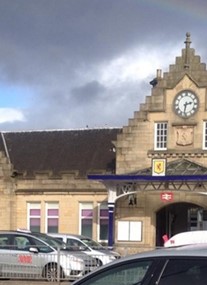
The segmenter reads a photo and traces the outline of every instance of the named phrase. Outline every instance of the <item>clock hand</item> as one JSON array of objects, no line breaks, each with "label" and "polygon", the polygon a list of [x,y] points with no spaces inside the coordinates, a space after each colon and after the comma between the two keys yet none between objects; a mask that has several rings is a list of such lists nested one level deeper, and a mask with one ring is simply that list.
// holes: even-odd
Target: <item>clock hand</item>
[{"label": "clock hand", "polygon": [[184,114],[186,111],[187,105],[191,105],[192,104],[191,100],[190,102],[185,102],[184,105]]}]

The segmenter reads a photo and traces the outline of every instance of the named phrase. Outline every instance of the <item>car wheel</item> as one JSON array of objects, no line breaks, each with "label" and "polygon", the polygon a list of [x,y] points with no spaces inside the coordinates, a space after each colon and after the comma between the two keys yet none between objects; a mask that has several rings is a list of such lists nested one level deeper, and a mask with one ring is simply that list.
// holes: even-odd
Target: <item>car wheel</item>
[{"label": "car wheel", "polygon": [[63,273],[61,268],[60,267],[59,274],[59,278],[58,275],[58,268],[57,264],[53,263],[51,264],[49,264],[45,266],[43,276],[47,281],[51,282],[55,282],[60,281],[58,280],[64,278]]},{"label": "car wheel", "polygon": [[97,266],[98,267],[103,265],[103,264],[101,260],[100,259],[96,259],[97,264],[96,262]]}]

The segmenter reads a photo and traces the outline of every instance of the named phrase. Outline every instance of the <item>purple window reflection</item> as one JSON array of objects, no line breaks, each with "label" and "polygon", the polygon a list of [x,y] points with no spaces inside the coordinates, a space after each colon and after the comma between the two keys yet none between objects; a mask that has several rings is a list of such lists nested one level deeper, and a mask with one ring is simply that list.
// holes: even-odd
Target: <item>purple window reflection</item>
[{"label": "purple window reflection", "polygon": [[83,209],[82,212],[82,217],[93,217],[93,210],[89,209]]},{"label": "purple window reflection", "polygon": [[48,218],[48,226],[57,226],[58,224],[58,219],[56,218]]},{"label": "purple window reflection", "polygon": [[58,216],[59,214],[59,209],[48,209],[47,214],[48,212],[48,216]]},{"label": "purple window reflection", "polygon": [[30,209],[30,216],[40,216],[40,212],[41,214],[40,210],[41,209]]},{"label": "purple window reflection", "polygon": [[40,218],[30,218],[30,225],[33,226],[39,226],[40,224]]},{"label": "purple window reflection", "polygon": [[100,212],[100,217],[107,217],[108,219],[108,209],[101,209]]}]

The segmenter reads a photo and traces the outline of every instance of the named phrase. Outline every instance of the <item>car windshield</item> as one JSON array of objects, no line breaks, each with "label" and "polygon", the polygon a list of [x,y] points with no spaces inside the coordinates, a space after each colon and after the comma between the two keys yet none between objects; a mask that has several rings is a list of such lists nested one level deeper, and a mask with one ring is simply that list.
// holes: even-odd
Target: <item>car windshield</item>
[{"label": "car windshield", "polygon": [[39,238],[44,241],[51,246],[56,249],[60,248],[61,250],[72,251],[73,249],[71,247],[67,246],[67,244],[60,240],[52,237],[45,234],[39,233],[31,233],[35,236]]},{"label": "car windshield", "polygon": [[83,242],[89,247],[93,249],[102,249],[102,250],[106,248],[102,246],[102,245],[95,241],[89,238],[81,238],[82,243]]}]

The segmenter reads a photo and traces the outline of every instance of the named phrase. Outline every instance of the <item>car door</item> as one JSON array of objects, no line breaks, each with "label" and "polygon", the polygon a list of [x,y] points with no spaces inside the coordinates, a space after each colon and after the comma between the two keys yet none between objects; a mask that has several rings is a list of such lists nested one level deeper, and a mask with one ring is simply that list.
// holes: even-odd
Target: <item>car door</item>
[{"label": "car door", "polygon": [[11,272],[12,275],[20,277],[28,277],[32,276],[36,277],[40,275],[41,273],[39,266],[38,255],[38,253],[31,252],[30,249],[32,245],[32,239],[28,236],[21,234],[13,234],[12,237],[12,243],[10,260]]},{"label": "car door", "polygon": [[11,273],[11,262],[12,248],[11,243],[12,243],[11,239],[11,235],[10,235],[6,233],[1,233],[0,236],[0,273],[2,277],[9,277]]}]

